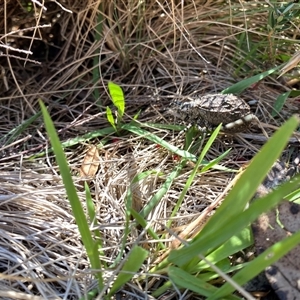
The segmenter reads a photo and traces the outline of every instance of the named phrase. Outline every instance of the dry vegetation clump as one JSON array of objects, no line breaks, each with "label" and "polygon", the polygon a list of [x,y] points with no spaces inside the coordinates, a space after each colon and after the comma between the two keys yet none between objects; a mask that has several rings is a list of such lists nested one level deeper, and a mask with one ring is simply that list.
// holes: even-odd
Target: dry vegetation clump
[{"label": "dry vegetation clump", "polygon": [[[265,70],[268,62],[262,63],[263,48],[258,48],[252,58],[245,59],[250,35],[252,40],[269,45],[259,29],[266,26],[267,12],[261,7],[238,1],[231,1],[231,6],[222,1],[204,1],[198,0],[182,1],[130,1],[70,0],[46,1],[40,6],[37,1],[5,1],[0,2],[1,55],[0,138],[0,200],[1,222],[0,229],[1,280],[0,299],[25,299],[25,294],[40,297],[27,299],[77,299],[96,285],[89,269],[89,264],[78,234],[52,152],[40,157],[34,156],[49,148],[49,144],[37,100],[42,99],[47,106],[62,142],[109,126],[105,116],[105,106],[111,104],[107,89],[108,80],[117,83],[123,88],[126,99],[126,122],[141,110],[139,122],[170,122],[162,112],[173,99],[181,99],[195,92],[204,95],[208,93],[219,92],[242,79]],[[98,222],[105,241],[104,248],[105,260],[112,263],[119,253],[124,226],[124,203],[127,191],[135,175],[153,169],[158,172],[136,185],[135,195],[141,208],[154,195],[176,164],[176,159],[171,153],[144,139],[128,134],[119,136],[96,137],[90,143],[103,145],[100,154],[100,167],[94,179],[90,183],[97,211]],[[174,221],[174,230],[195,220],[207,206],[221,196],[233,177],[229,172],[211,171],[196,178]],[[279,80],[270,78],[241,94],[245,100],[257,99],[254,110],[270,135],[294,110],[295,104],[288,101],[281,118],[273,119],[270,114],[276,96],[289,89]],[[221,164],[237,169],[247,163],[261,147],[263,137],[259,128],[255,127],[250,132],[230,137],[221,136],[208,153],[207,160],[212,160],[231,147],[230,155]],[[164,226],[192,167],[188,165],[158,206],[151,213],[149,221],[156,230],[164,230]],[[87,143],[78,143],[65,150],[82,203],[85,198],[81,181],[77,176]],[[137,241],[152,251],[152,244],[145,233],[131,232],[128,247]],[[128,295],[139,297],[152,289],[152,281],[142,286],[127,287]],[[172,131],[153,129],[155,134],[175,144],[183,144]],[[156,258],[153,254],[153,261],[149,261],[144,271],[148,271]],[[38,117],[31,123],[26,124],[32,116]],[[110,278],[114,275],[107,271],[105,277]]]}]

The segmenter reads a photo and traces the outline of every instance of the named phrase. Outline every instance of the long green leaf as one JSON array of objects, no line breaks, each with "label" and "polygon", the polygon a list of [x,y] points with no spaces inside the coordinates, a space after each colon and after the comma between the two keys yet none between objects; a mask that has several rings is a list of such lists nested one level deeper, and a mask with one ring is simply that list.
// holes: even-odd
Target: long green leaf
[{"label": "long green leaf", "polygon": [[115,120],[112,112],[110,108],[108,107],[106,107],[106,117],[108,121],[115,130],[117,131],[117,129],[115,125]]},{"label": "long green leaf", "polygon": [[249,78],[247,78],[229,87],[222,91],[222,93],[226,94],[233,93],[233,94],[240,93],[246,89],[247,88],[273,73],[279,69],[283,66],[283,64],[279,66],[271,69],[262,73]]},{"label": "long green leaf", "polygon": [[[168,273],[170,278],[178,287],[188,289],[200,295],[207,297],[211,296],[214,293],[218,290],[217,287],[215,287],[207,282],[193,276],[186,272],[181,269],[174,267],[169,267]],[[229,296],[223,299],[233,300],[237,300],[241,299],[236,296]]]},{"label": "long green leaf", "polygon": [[148,252],[142,248],[138,246],[134,246],[130,253],[130,254],[127,260],[124,264],[122,269],[117,276],[117,277],[109,293],[108,297],[112,296],[115,292],[119,289],[132,278],[139,269],[144,261],[148,255]]},{"label": "long green leaf", "polygon": [[193,242],[188,246],[183,248],[176,251],[173,250],[170,254],[169,261],[181,266],[185,263],[190,261],[194,257],[199,254],[204,253],[210,249],[222,244],[232,236],[232,235],[237,234],[244,228],[252,223],[258,216],[264,212],[269,210],[279,203],[283,198],[287,194],[298,186],[299,182],[300,176],[297,178],[298,182],[294,181],[286,183],[280,187],[275,191],[269,194],[260,201],[256,201],[245,211],[234,218],[229,218],[222,228],[217,229],[212,235],[207,235]]},{"label": "long green leaf", "polygon": [[[269,248],[256,258],[252,261],[244,268],[235,275],[234,275],[232,279],[241,286],[257,275],[267,267],[274,263],[299,244],[300,238],[300,230],[294,234],[277,243]],[[234,288],[228,283],[226,283],[217,291],[210,297],[206,300],[215,300],[220,299],[234,291]]]},{"label": "long green leaf", "polygon": [[176,166],[174,170],[170,173],[165,182],[155,195],[151,198],[147,205],[141,210],[140,214],[142,218],[146,218],[153,209],[159,202],[167,192],[172,184],[174,180],[180,173],[180,172],[186,163],[186,160],[182,159],[178,166]]},{"label": "long green leaf", "polygon": [[[52,121],[46,108],[42,101],[39,101],[43,116],[47,133],[49,137],[62,178],[71,207],[84,245],[91,264],[92,268],[100,270],[101,268],[97,244],[93,240],[92,235],[89,229],[88,223],[74,185],[70,171],[64,151],[60,142]],[[96,275],[101,290],[104,286],[102,276],[100,271]]]},{"label": "long green leaf", "polygon": [[[197,162],[197,157],[188,151],[182,150],[165,141],[159,137],[139,127],[135,126],[131,124],[126,124],[122,126],[122,128],[142,137],[143,137],[167,149],[173,153],[186,159],[186,160],[190,160],[194,162]],[[218,165],[214,164],[212,168],[216,170],[227,171],[233,171],[225,167]],[[209,164],[209,162],[205,160],[202,160],[201,164],[205,166]]]},{"label": "long green leaf", "polygon": [[120,119],[124,115],[125,107],[125,101],[124,94],[120,86],[112,82],[109,82],[108,85],[109,92],[113,102],[116,107],[117,107]]},{"label": "long green leaf", "polygon": [[2,136],[0,140],[0,144],[2,144],[5,140],[5,145],[7,145],[11,143],[14,140],[27,128],[38,118],[43,114],[40,112],[37,113],[28,119],[23,122],[23,123],[19,125],[15,128],[3,136]]},{"label": "long green leaf", "polygon": [[[235,231],[233,221],[238,219],[249,201],[254,195],[258,186],[262,181],[276,159],[281,153],[287,142],[291,134],[297,126],[298,122],[297,118],[293,117],[280,128],[255,157],[252,162],[240,178],[216,212],[210,219],[199,235],[197,235],[190,245],[181,249],[171,251],[169,260],[178,265],[182,265],[189,262],[193,257],[199,253],[205,254],[205,252],[212,247],[216,247],[226,240],[222,237],[232,235],[249,224],[250,219],[254,220],[252,215],[249,220],[244,219],[243,226],[236,224]],[[227,227],[230,223],[232,227]]]}]

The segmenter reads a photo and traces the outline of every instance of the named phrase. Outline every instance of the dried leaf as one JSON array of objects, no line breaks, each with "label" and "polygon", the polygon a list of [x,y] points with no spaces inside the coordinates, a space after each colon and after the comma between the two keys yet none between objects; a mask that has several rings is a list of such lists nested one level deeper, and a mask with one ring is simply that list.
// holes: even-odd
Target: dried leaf
[{"label": "dried leaf", "polygon": [[93,177],[96,173],[98,169],[100,161],[99,158],[99,153],[97,147],[93,145],[91,145],[88,150],[85,156],[82,164],[80,170],[80,177]]}]

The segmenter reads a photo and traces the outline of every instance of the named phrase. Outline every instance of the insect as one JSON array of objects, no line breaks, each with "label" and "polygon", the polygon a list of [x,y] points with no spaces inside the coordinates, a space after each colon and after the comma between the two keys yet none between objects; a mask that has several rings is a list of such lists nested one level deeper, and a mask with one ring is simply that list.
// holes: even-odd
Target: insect
[{"label": "insect", "polygon": [[175,112],[175,116],[187,123],[193,125],[197,125],[201,131],[208,131],[222,123],[222,131],[232,133],[240,132],[249,127],[250,123],[257,119],[257,117],[251,113],[249,105],[242,99],[232,94],[209,94],[204,96],[197,96],[189,97],[190,101],[180,102],[174,103],[174,108],[171,110]]}]

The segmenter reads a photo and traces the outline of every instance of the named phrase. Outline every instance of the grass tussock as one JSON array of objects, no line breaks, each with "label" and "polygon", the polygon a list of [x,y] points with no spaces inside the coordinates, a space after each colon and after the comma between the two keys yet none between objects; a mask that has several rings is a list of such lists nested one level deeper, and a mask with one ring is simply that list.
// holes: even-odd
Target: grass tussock
[{"label": "grass tussock", "polygon": [[[218,164],[219,168],[212,168],[196,174],[174,216],[172,212],[195,166],[196,161],[186,163],[154,208],[147,215],[146,229],[129,227],[124,253],[120,253],[126,225],[128,191],[131,189],[134,209],[139,212],[152,200],[180,161],[179,157],[146,136],[135,134],[122,128],[119,132],[105,131],[109,126],[104,107],[112,106],[107,83],[113,81],[121,86],[125,95],[125,114],[121,122],[128,123],[138,114],[137,122],[148,125],[147,130],[170,144],[183,150],[185,142],[177,131],[159,127],[152,123],[175,125],[164,113],[172,100],[181,100],[195,93],[202,95],[219,92],[246,78],[259,74],[278,65],[294,53],[297,36],[292,25],[284,30],[277,23],[270,29],[268,25],[268,8],[259,2],[223,1],[142,1],[103,1],[97,0],[75,1],[4,1],[0,3],[1,54],[0,101],[0,202],[1,220],[0,231],[1,279],[0,298],[5,299],[59,299],[78,299],[98,286],[86,255],[47,135],[39,106],[39,99],[46,105],[61,141],[71,145],[64,148],[79,198],[85,208],[86,195],[82,179],[77,177],[89,142],[99,147],[99,169],[93,179],[88,181],[93,201],[102,242],[102,274],[105,285],[104,293],[110,289],[119,267],[110,269],[119,256],[126,255],[135,243],[150,252],[138,276],[126,285],[119,295],[125,299],[141,299],[165,283],[167,270],[152,272],[169,248],[179,246],[174,244],[178,237],[185,239],[194,236],[215,207],[219,206],[234,182],[237,171],[245,168],[266,140],[259,127],[253,126],[250,131],[233,136],[219,135],[205,155],[205,162],[209,163],[231,148],[230,153]],[[272,114],[276,97],[291,90],[286,77],[270,76],[243,91],[241,96],[247,101],[256,100],[252,109],[269,135],[297,110],[296,98],[286,100],[283,108],[275,118]],[[134,183],[134,178],[148,171],[153,173]],[[196,157],[202,153],[203,140],[194,151]],[[150,228],[162,238],[158,241],[146,230]],[[165,293],[181,299],[178,289],[171,293],[166,289]],[[287,150],[283,157],[290,156]],[[183,231],[190,225],[189,232]]]}]

